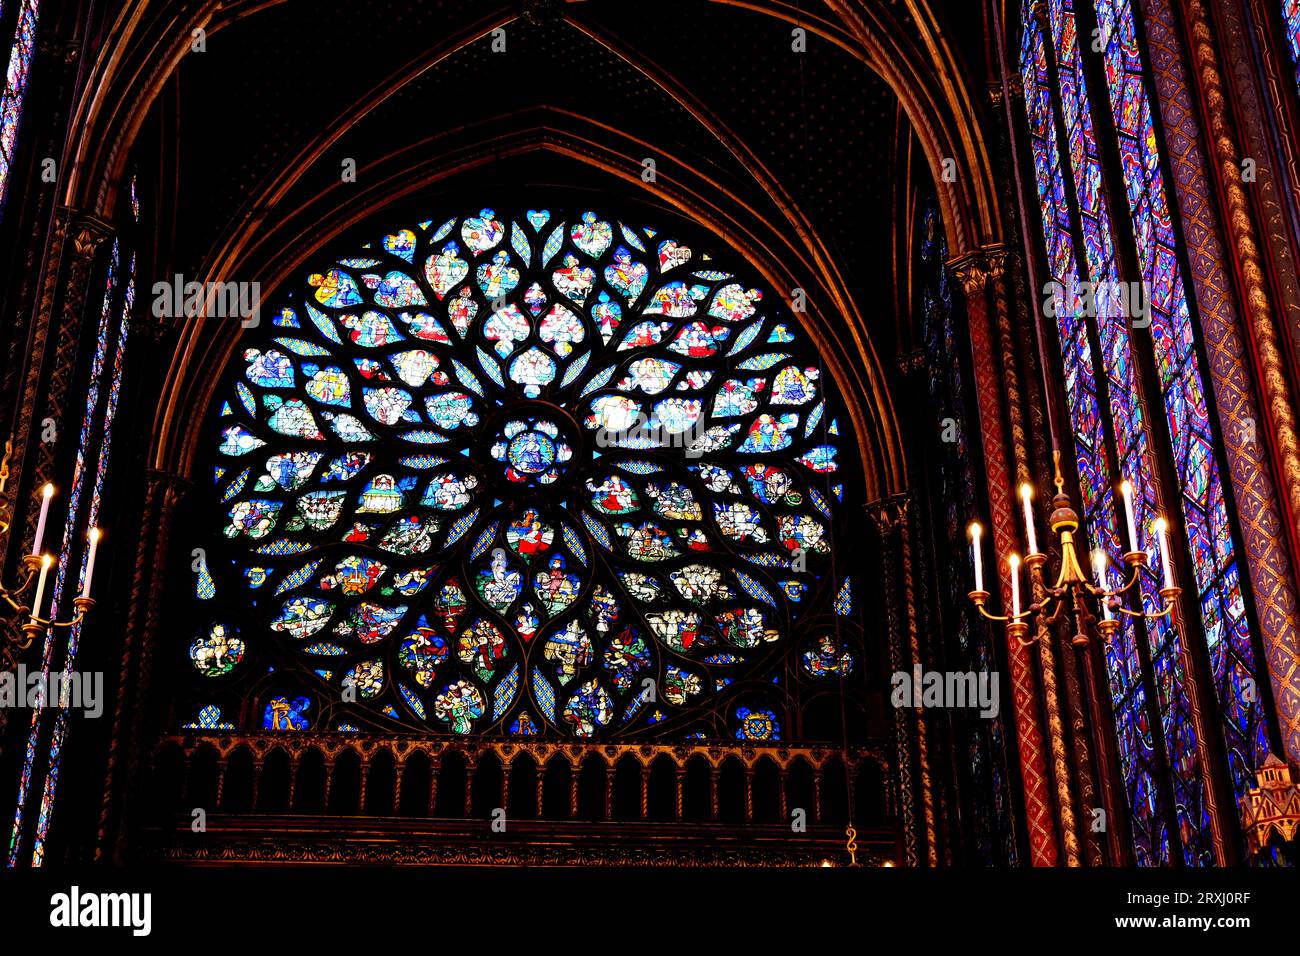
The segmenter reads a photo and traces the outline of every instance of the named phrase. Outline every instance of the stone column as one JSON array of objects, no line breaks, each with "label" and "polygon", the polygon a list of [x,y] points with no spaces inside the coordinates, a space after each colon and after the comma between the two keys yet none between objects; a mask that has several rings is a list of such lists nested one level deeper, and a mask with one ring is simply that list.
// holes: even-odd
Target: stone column
[{"label": "stone column", "polygon": [[[906,708],[894,707],[895,750],[898,773],[900,815],[903,824],[904,856],[908,866],[920,866],[920,844],[915,805],[914,779],[918,777],[922,780],[923,806],[923,822],[927,838],[926,845],[933,853],[934,839],[933,807],[930,802],[928,767],[921,764],[927,749],[924,713],[920,707],[915,709],[917,760],[913,759],[910,728]],[[883,588],[888,631],[889,665],[892,673],[909,672],[914,663],[910,650],[906,625],[900,610],[898,565],[900,561],[895,536],[906,520],[909,499],[905,496],[895,496],[868,505],[867,510],[879,536],[884,577]]]},{"label": "stone column", "polygon": [[[994,552],[1003,555],[1020,551],[1012,494],[1014,477],[1008,462],[1006,438],[1007,424],[1001,402],[1008,385],[1000,375],[989,315],[988,291],[993,272],[1001,265],[980,251],[950,263],[950,272],[965,295],[977,401],[990,511],[990,529]],[[1035,866],[1052,866],[1058,863],[1058,821],[1053,813],[1035,676],[1030,652],[1016,641],[1008,641],[1007,656],[1012,684],[1016,734],[1030,842],[1031,860]],[[994,569],[999,582],[1002,607],[1010,608],[1010,589],[1006,577]]]},{"label": "stone column", "polygon": [[120,865],[125,848],[125,799],[137,786],[142,760],[142,719],[149,691],[154,643],[157,635],[167,555],[174,513],[189,484],[183,479],[164,472],[150,471],[147,477],[127,613],[127,618],[109,748],[95,859],[108,855]]},{"label": "stone column", "polygon": [[[1202,334],[1211,360],[1205,370],[1215,394],[1222,439],[1247,561],[1245,571],[1253,594],[1284,750],[1291,763],[1300,762],[1300,624],[1294,563],[1286,545],[1288,523],[1294,540],[1300,539],[1300,446],[1297,442],[1296,404],[1285,374],[1284,341],[1278,324],[1286,321],[1268,288],[1257,234],[1240,171],[1241,149],[1228,109],[1220,56],[1203,2],[1185,0],[1182,20],[1191,40],[1179,35],[1177,10],[1171,0],[1143,0],[1142,9],[1151,52],[1152,72],[1169,148],[1172,202],[1181,211]],[[1204,112],[1188,108],[1187,99],[1199,92]],[[1239,279],[1240,310],[1233,294],[1233,259]],[[1272,435],[1279,473],[1273,470],[1268,436]]]},{"label": "stone column", "polygon": [[[77,424],[64,419],[83,334],[83,319],[98,250],[113,233],[109,224],[68,207],[60,207],[56,212],[39,295],[28,341],[28,358],[15,414],[10,463],[15,511],[7,536],[0,539],[0,553],[7,549],[13,539],[24,542],[31,540],[39,510],[39,498],[25,492],[54,479],[55,454],[60,442],[76,442]],[[53,421],[57,441],[41,441],[45,419]]]}]

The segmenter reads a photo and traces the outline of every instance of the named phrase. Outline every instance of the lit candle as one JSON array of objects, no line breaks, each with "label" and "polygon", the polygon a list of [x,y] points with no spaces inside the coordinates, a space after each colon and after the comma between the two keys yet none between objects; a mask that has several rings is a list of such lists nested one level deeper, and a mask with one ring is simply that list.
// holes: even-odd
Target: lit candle
[{"label": "lit candle", "polygon": [[[1107,576],[1107,557],[1104,551],[1098,547],[1093,554],[1093,563],[1098,586],[1103,591],[1109,591]],[[1103,594],[1100,599],[1104,620],[1111,620],[1113,615],[1109,607],[1109,599]]]},{"label": "lit candle", "polygon": [[44,595],[48,572],[53,560],[50,554],[42,555],[41,565],[41,569],[35,594],[32,611],[32,618],[33,622],[37,621]]},{"label": "lit candle", "polygon": [[1164,588],[1169,589],[1174,587],[1171,556],[1167,536],[1167,521],[1162,517],[1154,521],[1154,530],[1157,536],[1159,549],[1161,554],[1162,565],[1164,577]]},{"label": "lit candle", "polygon": [[54,486],[50,483],[46,483],[42,490],[43,499],[40,512],[34,541],[31,553],[34,556],[39,554],[43,540],[50,504],[54,491]]},{"label": "lit candle", "polygon": [[1027,483],[1023,483],[1020,489],[1023,505],[1027,537],[1028,554],[1038,554],[1038,549],[1031,502],[1032,496],[1032,487]]},{"label": "lit candle", "polygon": [[983,574],[981,548],[980,544],[982,529],[978,522],[972,522],[969,528],[969,533],[971,538],[976,591],[983,591]]},{"label": "lit candle", "polygon": [[1129,552],[1135,552],[1139,551],[1134,510],[1133,493],[1133,484],[1127,479],[1121,483],[1121,490],[1124,502],[1129,540]]},{"label": "lit candle", "polygon": [[1020,615],[1020,591],[1019,572],[1021,561],[1020,556],[1013,554],[1008,557],[1008,563],[1010,571],[1010,577],[1012,600],[1012,617]]},{"label": "lit candle", "polygon": [[91,528],[89,532],[89,550],[82,593],[81,598],[89,598],[90,594],[92,577],[94,571],[97,547],[101,534],[98,528]]}]

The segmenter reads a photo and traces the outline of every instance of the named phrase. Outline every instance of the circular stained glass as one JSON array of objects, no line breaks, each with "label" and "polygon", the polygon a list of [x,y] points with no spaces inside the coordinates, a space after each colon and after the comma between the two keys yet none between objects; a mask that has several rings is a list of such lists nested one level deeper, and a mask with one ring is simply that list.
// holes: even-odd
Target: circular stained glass
[{"label": "circular stained glass", "polygon": [[507,450],[508,460],[515,469],[526,474],[537,474],[545,471],[555,462],[555,443],[541,432],[529,430],[512,439]]},{"label": "circular stained glass", "polygon": [[[783,647],[826,584],[839,497],[839,422],[817,359],[786,307],[718,252],[643,224],[584,212],[483,209],[474,214],[405,225],[322,259],[272,305],[271,320],[248,332],[215,411],[215,486],[224,574],[249,596],[243,640],[269,644],[299,664],[302,679],[320,681],[373,715],[448,732],[553,733],[593,739],[685,724],[703,711],[736,715],[729,696]],[[770,712],[749,711],[740,724],[751,739],[780,733]],[[806,665],[846,669],[849,659],[833,655]],[[214,647],[195,650],[206,662],[229,660]]]},{"label": "circular stained glass", "polygon": [[491,449],[491,456],[504,464],[503,476],[511,482],[524,483],[551,484],[559,478],[564,465],[572,456],[572,449],[563,435],[560,427],[548,418],[515,418],[505,423]]},{"label": "circular stained glass", "polygon": [[194,667],[201,673],[210,677],[219,677],[231,672],[243,659],[245,647],[243,642],[234,632],[232,628],[217,622],[207,629],[190,645],[189,654]]}]

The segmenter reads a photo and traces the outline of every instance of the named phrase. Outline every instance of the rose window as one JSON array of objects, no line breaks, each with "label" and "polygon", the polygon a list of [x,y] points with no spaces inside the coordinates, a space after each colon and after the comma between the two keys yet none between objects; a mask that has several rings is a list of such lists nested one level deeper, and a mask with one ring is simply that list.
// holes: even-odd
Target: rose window
[{"label": "rose window", "polygon": [[[734,735],[779,737],[779,724],[769,711],[744,705],[740,693],[778,653],[803,653],[797,623],[828,587],[834,519],[841,495],[836,402],[798,323],[780,302],[721,257],[652,228],[599,215],[530,210],[513,215],[486,209],[467,217],[410,224],[317,264],[272,307],[238,350],[215,415],[215,494],[221,532],[212,574],[249,597],[241,625],[205,631],[190,653],[201,674],[226,681],[260,643],[276,649],[281,672],[321,699],[346,699],[375,717],[450,732],[557,733],[585,738],[616,735],[657,724],[689,731],[699,709],[727,711]],[[849,661],[834,647],[805,656],[805,667],[829,672]]]}]

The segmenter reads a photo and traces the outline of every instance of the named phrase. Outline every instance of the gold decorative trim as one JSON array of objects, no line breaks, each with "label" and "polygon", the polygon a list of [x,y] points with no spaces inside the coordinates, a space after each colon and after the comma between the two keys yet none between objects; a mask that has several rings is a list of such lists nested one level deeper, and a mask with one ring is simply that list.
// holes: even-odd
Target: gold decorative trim
[{"label": "gold decorative trim", "polygon": [[[1262,376],[1259,385],[1270,418],[1281,469],[1293,540],[1300,531],[1300,438],[1295,417],[1295,404],[1285,372],[1286,366],[1267,288],[1254,226],[1240,175],[1239,152],[1228,117],[1222,77],[1205,6],[1200,0],[1185,0],[1195,66],[1199,74],[1208,123],[1207,138],[1220,168],[1219,182],[1226,202],[1225,223],[1237,255],[1244,302]],[[1300,708],[1294,705],[1279,709],[1279,720],[1286,719],[1282,737],[1290,743],[1300,738]],[[1291,674],[1273,674],[1274,683],[1281,695],[1292,689]]]}]

